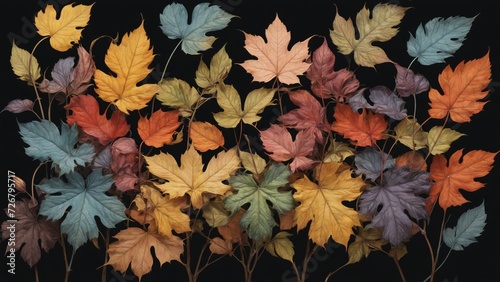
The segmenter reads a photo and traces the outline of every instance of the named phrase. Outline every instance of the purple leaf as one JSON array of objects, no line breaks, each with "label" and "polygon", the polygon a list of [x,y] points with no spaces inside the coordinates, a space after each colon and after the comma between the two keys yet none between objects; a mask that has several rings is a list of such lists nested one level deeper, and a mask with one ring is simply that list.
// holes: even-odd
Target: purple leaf
[{"label": "purple leaf", "polygon": [[8,105],[0,112],[7,111],[14,113],[21,113],[25,111],[32,111],[33,107],[33,101],[26,99],[20,100],[22,99],[15,99],[8,103]]},{"label": "purple leaf", "polygon": [[397,245],[412,235],[412,219],[419,220],[426,217],[425,199],[418,194],[428,193],[431,185],[428,172],[417,170],[408,170],[404,168],[393,167],[384,173],[381,185],[366,189],[360,198],[360,213],[366,215],[373,216],[371,225],[375,228],[383,228],[383,237],[393,245]]},{"label": "purple leaf", "polygon": [[415,74],[412,70],[405,68],[395,63],[396,71],[397,69],[397,74],[395,83],[396,91],[401,97],[406,97],[417,94],[421,93],[428,90],[430,86],[428,80],[424,76],[419,74]]},{"label": "purple leaf", "polygon": [[391,167],[395,166],[394,159],[389,155],[384,152],[381,152],[370,147],[368,147],[360,153],[355,155],[355,163],[357,168],[355,172],[358,174],[364,174],[367,179],[375,180],[382,175],[383,171]]},{"label": "purple leaf", "polygon": [[53,81],[44,78],[42,82],[39,87],[41,91],[52,94],[60,92],[67,93],[66,89],[73,79],[72,69],[74,65],[74,57],[70,57],[63,59],[61,59],[55,64],[51,74]]}]

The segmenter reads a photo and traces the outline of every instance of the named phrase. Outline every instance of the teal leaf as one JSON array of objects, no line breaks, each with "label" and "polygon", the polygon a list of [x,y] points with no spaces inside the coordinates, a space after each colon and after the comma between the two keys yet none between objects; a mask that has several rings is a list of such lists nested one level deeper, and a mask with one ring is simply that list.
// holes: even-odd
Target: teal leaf
[{"label": "teal leaf", "polygon": [[102,175],[102,169],[96,169],[85,179],[77,172],[73,172],[66,175],[67,183],[59,178],[52,178],[42,184],[37,186],[47,194],[40,206],[39,214],[47,216],[48,219],[57,220],[66,215],[61,224],[61,232],[68,235],[68,242],[72,245],[75,250],[77,249],[90,239],[97,238],[99,232],[95,217],[99,217],[101,223],[108,228],[113,228],[118,223],[126,219],[125,214],[125,207],[121,201],[115,196],[109,196],[104,193],[109,190],[114,181],[111,174]]},{"label": "teal leaf", "polygon": [[480,236],[483,231],[486,224],[486,215],[484,206],[484,202],[479,206],[471,209],[463,213],[459,218],[455,227],[451,228],[446,228],[443,232],[443,240],[445,244],[453,250],[457,251],[464,250],[464,248],[475,242],[477,242],[476,238]]},{"label": "teal leaf", "polygon": [[462,45],[471,27],[475,17],[470,18],[457,16],[444,19],[439,17],[431,20],[423,26],[420,24],[416,31],[415,38],[410,33],[410,38],[407,44],[407,51],[409,55],[417,59],[423,65],[431,65],[437,63],[442,63],[447,58],[452,56]]},{"label": "teal leaf", "polygon": [[[272,228],[277,225],[273,217],[272,209],[276,210],[280,215],[292,209],[293,209],[293,199],[291,191],[282,192],[277,189],[288,184],[288,178],[291,173],[289,167],[281,163],[276,164],[272,164],[265,173],[259,185],[251,175],[242,173],[231,177],[229,180],[230,185],[239,192],[227,197],[224,201],[225,206],[233,215],[244,205],[250,204],[239,223],[248,234],[250,238],[259,241],[264,241],[271,238],[272,234]],[[267,202],[271,202],[271,207]]]},{"label": "teal leaf", "polygon": [[235,16],[226,12],[216,5],[211,5],[208,3],[200,3],[194,7],[190,24],[188,24],[188,13],[184,5],[177,3],[173,3],[166,6],[160,16],[160,27],[164,34],[170,39],[182,39],[181,48],[186,54],[197,55],[200,51],[204,51],[212,47],[213,43],[217,37],[204,35],[208,32],[221,30],[227,26],[231,19]]},{"label": "teal leaf", "polygon": [[78,131],[76,123],[70,128],[67,123],[62,122],[61,129],[61,133],[55,124],[47,120],[43,120],[26,123],[19,123],[21,137],[24,142],[29,145],[24,151],[27,155],[42,162],[51,159],[55,165],[59,166],[61,176],[73,171],[76,165],[81,165],[83,166],[91,161],[95,153],[94,148],[91,144],[85,143],[75,148],[75,146],[78,142]]}]

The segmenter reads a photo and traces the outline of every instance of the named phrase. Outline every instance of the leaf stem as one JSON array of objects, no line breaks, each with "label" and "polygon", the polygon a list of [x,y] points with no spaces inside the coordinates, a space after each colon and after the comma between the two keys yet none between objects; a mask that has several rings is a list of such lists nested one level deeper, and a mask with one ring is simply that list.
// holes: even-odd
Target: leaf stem
[{"label": "leaf stem", "polygon": [[38,92],[38,90],[36,86],[36,82],[31,71],[32,58],[34,57],[34,52],[41,42],[48,38],[49,37],[44,37],[36,43],[30,55],[28,63],[28,67],[30,75],[30,82],[32,83],[37,99],[38,104],[40,109],[40,114],[43,120],[44,118],[45,120],[45,115],[43,110],[43,106],[41,102],[41,98]]},{"label": "leaf stem", "polygon": [[172,57],[173,57],[173,55],[177,49],[181,44],[184,41],[181,39],[174,48],[169,57],[167,60],[166,64],[162,73],[162,76],[160,77],[160,81],[163,79],[166,73],[167,66],[168,66],[170,62]]}]

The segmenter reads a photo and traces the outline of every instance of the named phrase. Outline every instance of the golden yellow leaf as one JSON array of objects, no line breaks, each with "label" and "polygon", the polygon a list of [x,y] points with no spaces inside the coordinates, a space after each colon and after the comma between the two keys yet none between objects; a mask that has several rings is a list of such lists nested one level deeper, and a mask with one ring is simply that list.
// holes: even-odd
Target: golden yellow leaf
[{"label": "golden yellow leaf", "polygon": [[399,122],[397,126],[394,128],[396,135],[396,139],[401,143],[409,148],[413,150],[418,150],[426,147],[428,137],[428,133],[423,130],[420,125],[415,119],[407,117]]},{"label": "golden yellow leaf", "polygon": [[82,31],[84,27],[86,27],[90,18],[90,12],[93,5],[67,5],[63,7],[59,15],[58,15],[52,4],[48,4],[45,9],[38,12],[35,18],[35,25],[38,29],[38,33],[42,36],[50,36],[50,45],[56,50],[62,52],[66,51],[72,48],[72,46],[80,41]]},{"label": "golden yellow leaf", "polygon": [[266,245],[266,249],[272,256],[279,257],[283,259],[287,260],[293,263],[294,249],[293,244],[288,237],[293,234],[283,231],[276,234],[274,238]]},{"label": "golden yellow leaf", "polygon": [[330,144],[326,154],[323,161],[326,162],[337,162],[339,163],[343,161],[348,157],[354,155],[354,148],[350,147],[348,143],[342,142],[338,142],[334,140],[330,143]]},{"label": "golden yellow leaf", "polygon": [[265,160],[256,153],[251,154],[251,153],[243,151],[239,151],[241,162],[244,168],[249,171],[253,174],[256,175],[261,174],[264,170],[267,164]]},{"label": "golden yellow leaf", "polygon": [[348,55],[354,52],[354,60],[358,65],[368,67],[373,67],[377,64],[391,62],[384,51],[380,47],[372,45],[373,42],[384,42],[388,41],[398,33],[398,28],[394,27],[399,25],[408,8],[386,3],[380,3],[375,6],[371,12],[364,6],[358,13],[356,17],[356,26],[358,31],[358,35],[355,34],[355,28],[351,19],[346,19],[336,14],[333,24],[333,28],[330,32],[330,36],[333,42],[337,47],[341,54]]},{"label": "golden yellow leaf", "polygon": [[174,260],[181,261],[180,256],[183,252],[184,248],[182,239],[176,236],[169,237],[144,231],[143,229],[135,227],[130,227],[119,232],[114,237],[118,240],[109,244],[108,251],[109,259],[104,265],[111,265],[114,270],[125,273],[130,265],[132,272],[141,280],[142,276],[150,272],[153,265],[153,257],[151,251],[151,247],[153,247],[160,266],[167,262]]},{"label": "golden yellow leaf", "polygon": [[94,79],[96,87],[95,91],[103,101],[113,103],[121,111],[128,114],[128,111],[142,109],[158,91],[158,84],[143,84],[137,87],[137,84],[143,80],[149,75],[151,71],[148,67],[151,63],[154,57],[152,49],[144,28],[144,22],[141,22],[141,26],[129,33],[124,35],[120,44],[112,43],[109,47],[105,57],[105,64],[116,76],[107,74],[98,68],[94,74]]},{"label": "golden yellow leaf", "polygon": [[214,150],[224,145],[225,141],[221,131],[214,125],[207,122],[196,121],[191,123],[190,128],[190,137],[196,150],[201,152],[205,152],[209,150]]},{"label": "golden yellow leaf", "polygon": [[213,227],[217,227],[226,225],[229,221],[230,217],[230,212],[226,209],[225,209],[223,201],[217,198],[203,206],[202,211],[203,211],[202,215],[209,226]]},{"label": "golden yellow leaf", "polygon": [[297,231],[305,228],[310,220],[309,238],[319,246],[325,245],[330,237],[337,242],[347,247],[348,242],[353,232],[352,227],[361,225],[358,214],[355,210],[344,205],[342,201],[351,201],[355,199],[360,195],[365,184],[361,176],[353,178],[351,175],[352,171],[346,166],[340,163],[331,162],[320,164],[315,171],[315,177],[318,183],[314,183],[306,175],[296,181],[290,185],[297,190],[293,195],[294,199],[301,203],[295,209],[295,216],[297,224]]},{"label": "golden yellow leaf", "polygon": [[192,146],[180,157],[180,166],[178,166],[177,161],[174,156],[162,152],[154,156],[144,156],[148,166],[149,171],[153,174],[168,181],[164,183],[156,183],[156,185],[164,193],[168,193],[171,198],[177,198],[189,194],[191,198],[191,204],[195,209],[199,209],[204,205],[203,194],[222,195],[231,187],[221,181],[227,180],[239,167],[240,162],[235,148],[225,151],[219,153],[209,161],[204,172],[201,155]]},{"label": "golden yellow leaf", "polygon": [[235,128],[241,120],[242,121],[247,124],[251,124],[260,120],[261,118],[259,115],[267,106],[272,105],[272,101],[274,96],[275,90],[262,87],[251,91],[246,97],[243,111],[241,108],[241,99],[239,94],[235,88],[231,85],[219,84],[217,88],[217,102],[224,111],[213,114],[215,119],[220,126],[227,128]]},{"label": "golden yellow leaf", "polygon": [[208,94],[213,94],[217,90],[213,87],[218,83],[222,83],[228,74],[232,66],[232,61],[229,57],[225,49],[225,45],[211,58],[210,65],[210,69],[201,59],[199,65],[199,66],[196,72],[195,83],[200,87],[205,89],[204,92]]},{"label": "golden yellow leaf", "polygon": [[167,78],[161,80],[158,84],[159,88],[159,92],[156,96],[157,99],[162,102],[163,105],[171,107],[177,109],[181,112],[181,116],[186,117],[191,117],[193,110],[193,106],[201,97],[197,90],[193,87],[189,85],[186,81],[180,79],[174,78]]},{"label": "golden yellow leaf", "polygon": [[27,51],[19,47],[13,41],[11,52],[10,62],[14,73],[20,80],[28,82],[31,85],[32,80],[35,81],[41,76],[40,72],[40,68],[38,62],[38,60]]},{"label": "golden yellow leaf", "polygon": [[449,128],[444,128],[441,126],[435,126],[429,130],[428,139],[428,146],[431,154],[434,155],[445,153],[450,147],[452,142],[465,135],[454,130]]},{"label": "golden yellow leaf", "polygon": [[[141,194],[137,196],[140,200],[136,202],[139,213],[149,207],[148,212],[153,216],[156,222],[158,233],[163,236],[173,236],[172,230],[180,234],[186,232],[191,231],[190,224],[190,220],[189,216],[180,210],[187,207],[185,198],[180,198],[170,199],[168,195],[164,196],[156,189],[147,185],[141,185]],[[144,208],[140,203],[142,199],[146,200]]]},{"label": "golden yellow leaf", "polygon": [[382,246],[388,243],[387,241],[382,238],[382,230],[377,228],[372,228],[366,227],[362,228],[358,235],[355,236],[355,241],[350,244],[347,251],[349,259],[348,264],[359,262],[363,258],[368,256],[372,249],[381,249]]}]

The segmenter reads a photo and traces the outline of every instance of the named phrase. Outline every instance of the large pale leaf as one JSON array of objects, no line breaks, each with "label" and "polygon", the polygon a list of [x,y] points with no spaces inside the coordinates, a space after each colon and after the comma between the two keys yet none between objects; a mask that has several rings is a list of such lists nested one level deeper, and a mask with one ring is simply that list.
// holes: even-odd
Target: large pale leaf
[{"label": "large pale leaf", "polygon": [[24,142],[29,145],[25,150],[26,154],[31,157],[39,160],[43,162],[49,159],[53,161],[53,166],[57,165],[60,170],[60,175],[72,172],[77,165],[83,166],[91,161],[94,155],[94,148],[91,144],[87,143],[82,144],[76,148],[78,140],[78,130],[75,124],[71,127],[63,122],[61,126],[61,133],[55,124],[47,120],[35,121],[25,123],[19,123],[21,137]]},{"label": "large pale leaf", "polygon": [[68,235],[67,241],[72,245],[75,250],[77,249],[90,239],[96,239],[99,235],[99,227],[94,217],[98,217],[100,222],[107,228],[114,228],[116,224],[126,219],[125,214],[125,207],[121,201],[115,196],[109,196],[106,193],[114,182],[111,174],[102,175],[102,170],[98,169],[90,173],[85,180],[79,173],[75,172],[66,175],[68,183],[59,178],[52,178],[42,184],[37,186],[47,194],[41,204],[39,214],[47,216],[48,219],[56,220],[64,218],[61,224],[61,232]]},{"label": "large pale leaf", "polygon": [[146,34],[143,21],[141,24],[138,28],[123,36],[120,44],[112,43],[109,47],[105,57],[105,65],[116,75],[110,75],[103,71],[98,69],[94,74],[94,78],[96,86],[95,91],[103,101],[115,104],[119,110],[127,114],[131,110],[138,110],[144,108],[151,99],[158,91],[158,84],[143,84],[137,87],[137,84],[143,80],[149,75],[151,71],[148,67],[154,59],[153,51],[150,47],[150,41]]},{"label": "large pale leaf", "polygon": [[45,9],[38,12],[35,18],[35,25],[38,29],[38,33],[42,36],[49,36],[51,46],[56,50],[62,52],[69,50],[76,43],[80,41],[81,35],[83,28],[87,25],[90,18],[90,12],[93,4],[89,5],[67,5],[63,7],[59,15],[52,4],[48,4]]},{"label": "large pale leaf", "polygon": [[371,12],[365,7],[360,10],[356,17],[356,27],[358,31],[358,35],[356,35],[355,28],[351,19],[347,20],[337,14],[333,23],[333,28],[330,32],[330,36],[333,42],[337,47],[340,53],[347,55],[354,53],[354,60],[359,66],[373,67],[377,64],[391,62],[382,48],[371,44],[374,42],[384,42],[388,41],[398,33],[398,29],[395,26],[399,25],[408,8],[386,3],[380,3],[375,6]]},{"label": "large pale leaf", "polygon": [[197,55],[200,51],[204,51],[212,47],[213,42],[217,39],[213,36],[207,36],[206,33],[220,30],[226,27],[234,16],[226,12],[216,5],[211,5],[208,3],[200,3],[194,7],[190,22],[188,25],[188,13],[184,5],[177,3],[173,3],[166,6],[160,16],[160,27],[164,34],[170,39],[182,39],[181,48],[186,54]]},{"label": "large pale leaf", "polygon": [[458,251],[464,250],[464,248],[475,242],[477,242],[476,238],[479,237],[484,230],[486,223],[487,216],[485,212],[484,201],[479,206],[468,210],[460,216],[455,227],[451,228],[446,228],[443,232],[443,242],[449,247],[453,250]]},{"label": "large pale leaf", "polygon": [[431,20],[424,25],[420,24],[416,31],[415,36],[411,35],[407,43],[407,51],[410,56],[414,57],[423,65],[430,65],[444,62],[445,59],[452,56],[462,45],[471,27],[475,17],[470,18],[457,16],[445,19],[438,17]]}]

